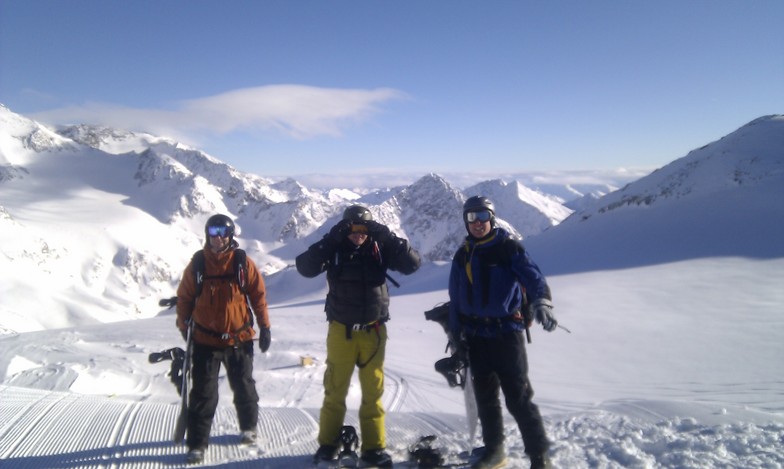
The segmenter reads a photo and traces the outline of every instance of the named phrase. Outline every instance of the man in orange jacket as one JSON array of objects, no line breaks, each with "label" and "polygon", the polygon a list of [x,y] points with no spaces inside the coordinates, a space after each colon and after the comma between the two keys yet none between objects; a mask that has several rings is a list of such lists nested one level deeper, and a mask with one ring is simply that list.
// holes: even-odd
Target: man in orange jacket
[{"label": "man in orange jacket", "polygon": [[243,276],[235,271],[238,243],[234,240],[235,226],[229,217],[220,214],[210,217],[205,226],[206,243],[204,249],[196,255],[204,254],[200,285],[197,281],[196,257],[187,265],[177,292],[177,326],[185,338],[189,321],[193,321],[192,388],[189,401],[187,433],[188,463],[202,462],[207,447],[210,430],[218,402],[218,377],[221,364],[226,367],[227,375],[233,393],[243,444],[255,443],[258,418],[258,397],[253,376],[253,314],[259,327],[259,345],[262,353],[267,351],[271,341],[270,327],[264,280],[252,260],[247,257]]}]

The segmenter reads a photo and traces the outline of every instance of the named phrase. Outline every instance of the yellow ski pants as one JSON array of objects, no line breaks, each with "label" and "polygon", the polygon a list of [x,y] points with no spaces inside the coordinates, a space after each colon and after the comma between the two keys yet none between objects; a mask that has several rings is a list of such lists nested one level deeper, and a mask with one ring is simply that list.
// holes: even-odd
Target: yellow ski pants
[{"label": "yellow ski pants", "polygon": [[336,321],[330,321],[327,339],[327,366],[324,376],[324,399],[320,414],[320,427],[318,441],[320,445],[340,445],[336,442],[346,414],[346,399],[355,367],[359,368],[359,379],[362,396],[359,412],[361,451],[385,448],[385,414],[382,404],[382,397],[384,389],[384,373],[383,368],[387,338],[387,330],[384,324],[368,330],[351,331],[351,339],[347,337],[346,326]]}]

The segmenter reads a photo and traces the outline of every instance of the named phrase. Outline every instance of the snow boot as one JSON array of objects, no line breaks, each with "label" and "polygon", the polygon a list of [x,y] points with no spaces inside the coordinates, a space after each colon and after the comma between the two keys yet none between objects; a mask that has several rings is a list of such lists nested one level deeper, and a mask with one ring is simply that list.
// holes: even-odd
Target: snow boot
[{"label": "snow boot", "polygon": [[251,430],[243,430],[240,435],[240,444],[245,445],[251,445],[256,443],[257,439],[257,435],[255,431]]},{"label": "snow boot", "polygon": [[332,461],[336,459],[338,452],[338,447],[331,445],[321,445],[318,449],[313,458],[313,463],[316,465],[323,461]]},{"label": "snow boot", "polygon": [[188,451],[186,456],[186,460],[187,464],[201,464],[204,460],[204,450],[200,448],[193,448]]},{"label": "snow boot", "polygon": [[474,463],[471,467],[471,469],[496,469],[503,468],[506,464],[507,461],[503,446],[499,446],[497,447],[487,447],[479,460]]},{"label": "snow boot", "polygon": [[530,469],[553,469],[549,458],[544,454],[540,455],[533,455],[529,456],[531,461]]},{"label": "snow boot", "polygon": [[393,462],[391,456],[383,449],[377,449],[373,450],[362,451],[361,460],[366,466],[381,468],[393,468]]}]

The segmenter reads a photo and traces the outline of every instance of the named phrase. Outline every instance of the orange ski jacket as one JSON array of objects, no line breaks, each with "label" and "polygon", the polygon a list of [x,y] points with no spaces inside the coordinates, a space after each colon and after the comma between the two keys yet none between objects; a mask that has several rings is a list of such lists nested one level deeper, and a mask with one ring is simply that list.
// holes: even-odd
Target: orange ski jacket
[{"label": "orange ski jacket", "polygon": [[[236,245],[232,249],[219,253],[215,253],[207,247],[203,248],[205,263],[204,277],[201,294],[196,298],[197,287],[194,274],[193,260],[189,263],[184,272],[177,293],[177,326],[182,332],[187,329],[187,321],[192,318],[194,322],[193,338],[195,343],[218,347],[232,346],[238,343],[252,340],[256,332],[250,325],[251,319],[244,294],[237,283],[233,265],[233,258]],[[256,324],[261,327],[270,328],[265,285],[263,278],[252,260],[247,257],[247,283],[246,292],[256,318]]]}]

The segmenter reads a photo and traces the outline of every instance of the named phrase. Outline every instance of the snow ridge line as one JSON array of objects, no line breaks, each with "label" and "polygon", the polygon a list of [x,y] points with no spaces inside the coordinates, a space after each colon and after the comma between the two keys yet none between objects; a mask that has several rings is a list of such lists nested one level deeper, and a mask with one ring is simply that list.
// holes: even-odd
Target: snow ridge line
[{"label": "snow ridge line", "polygon": [[402,407],[408,394],[408,382],[403,378],[393,373],[386,372],[385,377],[390,379],[395,384],[394,393],[389,403],[386,407],[386,412],[394,412],[399,411]]},{"label": "snow ridge line", "polygon": [[130,430],[138,412],[141,406],[141,402],[134,402],[128,404],[125,408],[125,410],[121,416],[117,421],[110,439],[111,445],[123,445],[127,444],[129,440]]}]

